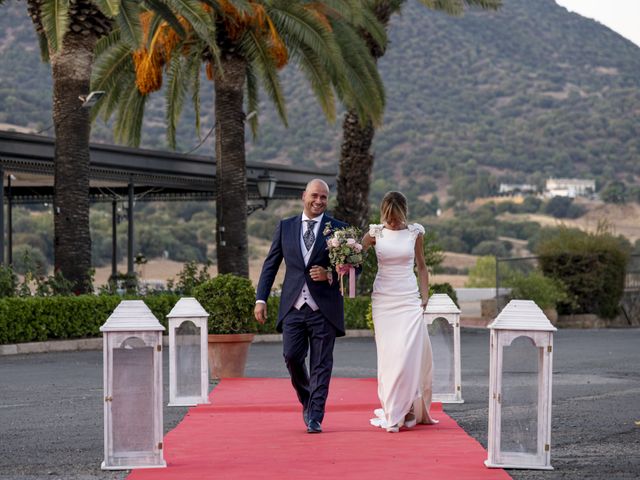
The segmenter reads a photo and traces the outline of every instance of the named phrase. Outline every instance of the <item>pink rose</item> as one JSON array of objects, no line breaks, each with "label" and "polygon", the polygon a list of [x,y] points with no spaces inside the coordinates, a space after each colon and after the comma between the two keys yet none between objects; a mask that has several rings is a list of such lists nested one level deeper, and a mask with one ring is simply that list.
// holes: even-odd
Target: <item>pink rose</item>
[{"label": "pink rose", "polygon": [[360,253],[362,250],[362,245],[358,243],[355,243],[354,248],[357,253]]},{"label": "pink rose", "polygon": [[336,248],[340,246],[340,242],[337,238],[333,238],[329,240],[329,242],[330,246]]},{"label": "pink rose", "polygon": [[348,246],[349,245],[351,246],[355,244],[356,244],[356,240],[352,238],[348,238],[346,242]]}]

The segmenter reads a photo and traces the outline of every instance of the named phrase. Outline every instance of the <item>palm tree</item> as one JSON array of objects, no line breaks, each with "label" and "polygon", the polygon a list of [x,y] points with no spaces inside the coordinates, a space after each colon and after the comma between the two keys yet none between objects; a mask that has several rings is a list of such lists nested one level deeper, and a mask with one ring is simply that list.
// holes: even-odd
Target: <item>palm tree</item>
[{"label": "palm tree", "polygon": [[[337,218],[364,229],[369,221],[369,195],[370,181],[373,168],[374,157],[370,150],[375,133],[375,124],[367,119],[363,121],[361,116],[354,111],[348,110],[345,115],[343,123],[343,138],[339,166],[339,173],[337,181],[337,206],[334,212]],[[503,0],[419,0],[426,6],[431,9],[444,12],[451,15],[462,15],[465,6],[473,6],[485,9],[498,9],[501,5]],[[391,16],[401,10],[405,0],[370,0],[370,7],[373,11],[377,20],[387,29]],[[372,56],[376,61],[384,55],[385,49],[365,32],[361,33],[368,46]]]},{"label": "palm tree", "polygon": [[[146,96],[161,87],[163,75],[166,76],[167,133],[170,146],[175,147],[175,131],[185,94],[191,90],[198,122],[199,104],[199,74],[202,63],[206,65],[207,77],[213,81],[215,94],[215,127],[217,250],[218,272],[248,276],[248,248],[246,227],[247,201],[245,143],[245,90],[248,111],[259,111],[258,93],[260,85],[274,104],[282,120],[287,123],[285,104],[277,70],[292,61],[305,74],[327,117],[334,120],[336,113],[336,97],[359,117],[379,122],[384,102],[380,78],[366,46],[354,26],[364,29],[383,46],[385,41],[384,30],[369,13],[361,10],[359,3],[348,0],[317,1],[259,0],[205,0],[195,5],[214,18],[216,27],[215,47],[189,35],[198,26],[193,20],[181,21],[186,34],[181,40],[177,38],[175,29],[152,12],[143,16],[146,46],[134,52],[116,41],[101,53],[93,87],[115,92],[105,97],[102,106],[106,118],[116,112],[116,133],[121,140],[136,146],[140,140],[140,129]],[[253,133],[257,131],[257,115],[250,120]],[[183,12],[176,9],[176,14],[184,20]]]},{"label": "palm tree", "polygon": [[54,247],[55,269],[72,282],[77,293],[90,291],[91,243],[89,224],[89,153],[90,125],[89,110],[83,107],[79,97],[86,96],[89,92],[95,45],[99,38],[109,33],[115,21],[123,35],[132,46],[138,44],[141,37],[141,31],[138,17],[139,3],[133,0],[27,0],[27,7],[38,37],[43,59],[51,62],[53,83],[53,124],[55,133],[54,182]]}]

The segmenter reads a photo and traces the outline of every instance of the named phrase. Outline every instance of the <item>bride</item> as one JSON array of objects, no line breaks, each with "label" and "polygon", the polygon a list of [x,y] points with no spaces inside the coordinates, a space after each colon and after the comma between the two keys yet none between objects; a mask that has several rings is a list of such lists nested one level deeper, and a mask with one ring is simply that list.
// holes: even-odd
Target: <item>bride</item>
[{"label": "bride", "polygon": [[[375,410],[376,417],[371,420],[371,424],[395,433],[402,427],[410,428],[419,423],[429,424],[438,423],[429,414],[432,395],[432,352],[426,325],[423,319],[423,312],[428,300],[428,273],[424,258],[423,245],[424,229],[420,224],[407,224],[407,201],[402,193],[393,191],[386,194],[381,204],[380,212],[382,225],[370,225],[370,229],[363,239],[364,248],[374,246],[378,262],[378,270],[372,292],[372,309],[377,352],[378,394],[382,408]],[[418,279],[414,273],[414,263],[417,268]]]}]

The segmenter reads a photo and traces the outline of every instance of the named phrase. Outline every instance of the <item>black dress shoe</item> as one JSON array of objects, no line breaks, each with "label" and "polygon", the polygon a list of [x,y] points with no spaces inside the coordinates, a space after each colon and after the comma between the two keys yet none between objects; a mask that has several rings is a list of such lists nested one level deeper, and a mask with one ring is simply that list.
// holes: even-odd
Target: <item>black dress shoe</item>
[{"label": "black dress shoe", "polygon": [[322,431],[321,425],[318,421],[311,419],[310,419],[308,423],[307,432],[310,433],[321,433]]},{"label": "black dress shoe", "polygon": [[306,426],[308,426],[309,422],[308,410],[307,409],[303,409],[303,420]]}]

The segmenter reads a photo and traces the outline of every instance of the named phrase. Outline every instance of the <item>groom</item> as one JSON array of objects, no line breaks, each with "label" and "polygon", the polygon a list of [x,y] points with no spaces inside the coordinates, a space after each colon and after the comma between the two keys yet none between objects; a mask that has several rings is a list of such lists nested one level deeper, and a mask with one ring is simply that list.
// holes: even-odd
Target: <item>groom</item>
[{"label": "groom", "polygon": [[[283,355],[295,390],[303,408],[303,417],[308,433],[320,433],[333,363],[333,350],[336,337],[345,336],[343,305],[343,299],[333,274],[328,273],[329,258],[323,231],[328,221],[333,229],[348,226],[324,214],[328,204],[329,188],[325,182],[316,178],[308,183],[302,196],[303,204],[303,213],[280,221],[275,231],[272,244],[263,266],[257,290],[254,314],[258,322],[265,323],[267,316],[266,301],[283,258],[287,267],[281,294],[277,326],[277,331],[283,333]],[[308,350],[310,357],[308,373],[305,363]]]}]

